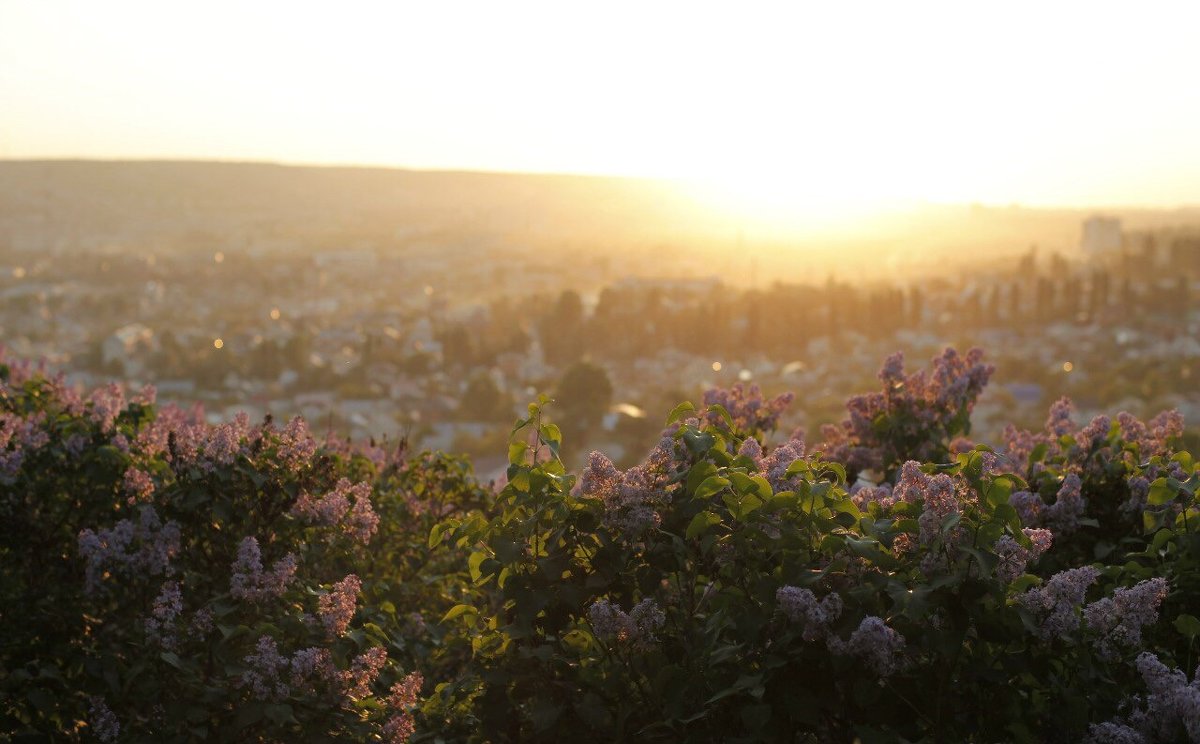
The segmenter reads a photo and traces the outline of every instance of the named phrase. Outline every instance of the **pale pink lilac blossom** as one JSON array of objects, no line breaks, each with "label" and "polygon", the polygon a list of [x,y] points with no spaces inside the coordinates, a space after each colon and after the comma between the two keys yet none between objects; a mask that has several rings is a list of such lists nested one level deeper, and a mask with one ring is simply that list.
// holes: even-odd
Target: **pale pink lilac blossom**
[{"label": "pale pink lilac blossom", "polygon": [[319,597],[318,604],[320,619],[330,639],[344,635],[356,611],[357,596],[361,589],[361,582],[355,574],[350,574],[332,586],[329,592]]}]

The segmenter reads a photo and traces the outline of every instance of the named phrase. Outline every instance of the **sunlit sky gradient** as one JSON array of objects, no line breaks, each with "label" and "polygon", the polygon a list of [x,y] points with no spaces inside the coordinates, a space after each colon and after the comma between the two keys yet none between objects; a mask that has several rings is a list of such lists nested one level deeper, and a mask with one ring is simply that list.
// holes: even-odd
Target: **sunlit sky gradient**
[{"label": "sunlit sky gradient", "polygon": [[386,165],[420,168],[611,174],[697,179],[733,198],[773,208],[899,200],[973,201],[1043,205],[1175,205],[1200,202],[1200,3],[879,3],[515,2],[161,2],[0,0],[0,157],[191,158]]}]

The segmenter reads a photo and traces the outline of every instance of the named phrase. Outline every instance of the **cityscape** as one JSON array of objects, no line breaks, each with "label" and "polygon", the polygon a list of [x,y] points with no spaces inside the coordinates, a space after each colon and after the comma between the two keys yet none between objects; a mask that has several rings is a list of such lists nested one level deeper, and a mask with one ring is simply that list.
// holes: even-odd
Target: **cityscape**
[{"label": "cityscape", "polygon": [[[580,405],[597,413],[565,446],[576,463],[592,448],[604,448],[620,462],[634,463],[654,444],[661,423],[653,413],[737,382],[760,385],[766,393],[803,392],[783,423],[814,438],[821,425],[838,421],[847,396],[874,388],[873,368],[897,349],[916,367],[948,346],[984,348],[998,373],[974,415],[980,435],[994,439],[1005,421],[1034,426],[1052,401],[1068,394],[1082,414],[1124,408],[1138,416],[1177,407],[1189,422],[1199,421],[1200,219],[1190,212],[1160,215],[1131,230],[1114,216],[1085,216],[1075,222],[1074,242],[1012,246],[983,264],[942,254],[940,272],[901,270],[891,275],[815,269],[800,275],[768,265],[719,274],[685,261],[689,244],[659,245],[648,260],[635,241],[614,238],[616,253],[554,245],[559,236],[513,231],[521,216],[498,211],[488,219],[466,220],[461,210],[425,211],[420,196],[407,211],[367,221],[346,207],[287,220],[283,209],[230,214],[191,194],[207,188],[237,189],[236,165],[173,165],[193,178],[172,190],[155,183],[145,164],[40,165],[41,188],[27,188],[33,163],[0,166],[9,195],[0,211],[0,331],[10,354],[42,361],[84,387],[112,378],[156,385],[161,400],[202,404],[214,422],[244,411],[252,418],[302,416],[329,435],[359,441],[404,439],[413,447],[470,454],[483,474],[500,473],[510,424],[540,392],[557,399],[565,418],[578,420]],[[590,393],[562,388],[568,370],[581,364],[597,367],[607,384]],[[130,192],[85,190],[98,169],[126,180]],[[272,168],[272,177],[286,182],[286,169]],[[134,201],[155,187],[155,201]],[[579,208],[564,198],[563,212]]]}]

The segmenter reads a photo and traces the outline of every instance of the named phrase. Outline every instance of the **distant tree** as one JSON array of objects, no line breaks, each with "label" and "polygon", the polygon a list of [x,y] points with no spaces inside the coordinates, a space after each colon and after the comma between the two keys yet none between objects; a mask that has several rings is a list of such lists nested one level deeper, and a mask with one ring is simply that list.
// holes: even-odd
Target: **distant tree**
[{"label": "distant tree", "polygon": [[442,346],[443,361],[446,368],[469,367],[474,359],[474,345],[466,328],[459,324],[454,324],[438,335]]},{"label": "distant tree", "polygon": [[568,368],[558,386],[555,397],[560,407],[559,415],[564,432],[569,429],[580,432],[599,424],[602,417],[611,405],[613,397],[613,387],[606,370],[588,361],[579,361]]},{"label": "distant tree", "polygon": [[541,318],[539,325],[539,335],[548,362],[557,365],[566,365],[578,360],[584,351],[582,332],[584,323],[582,299],[578,293],[573,290],[565,290],[559,297],[553,308]]},{"label": "distant tree", "polygon": [[460,404],[459,413],[464,420],[494,422],[510,422],[514,417],[512,399],[502,391],[491,376],[479,371],[470,378]]}]

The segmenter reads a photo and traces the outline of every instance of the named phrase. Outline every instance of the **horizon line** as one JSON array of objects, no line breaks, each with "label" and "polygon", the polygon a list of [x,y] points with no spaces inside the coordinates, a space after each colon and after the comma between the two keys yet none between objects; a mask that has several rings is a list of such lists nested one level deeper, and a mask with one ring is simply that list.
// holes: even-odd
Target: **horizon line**
[{"label": "horizon line", "polygon": [[[48,164],[152,164],[250,166],[321,170],[391,171],[404,173],[479,176],[503,176],[639,182],[684,187],[697,183],[696,178],[586,172],[498,170],[485,168],[425,167],[394,164],[377,164],[349,162],[315,162],[256,159],[153,156],[139,157],[57,156],[0,156],[0,165],[7,163]],[[1147,203],[1090,205],[1053,203],[1047,204],[1032,202],[945,201],[910,197],[874,201],[892,206],[921,207],[977,207],[991,209],[1020,209],[1042,211],[1092,211],[1097,213],[1119,211],[1182,212],[1200,211],[1200,201],[1168,205]]]}]

